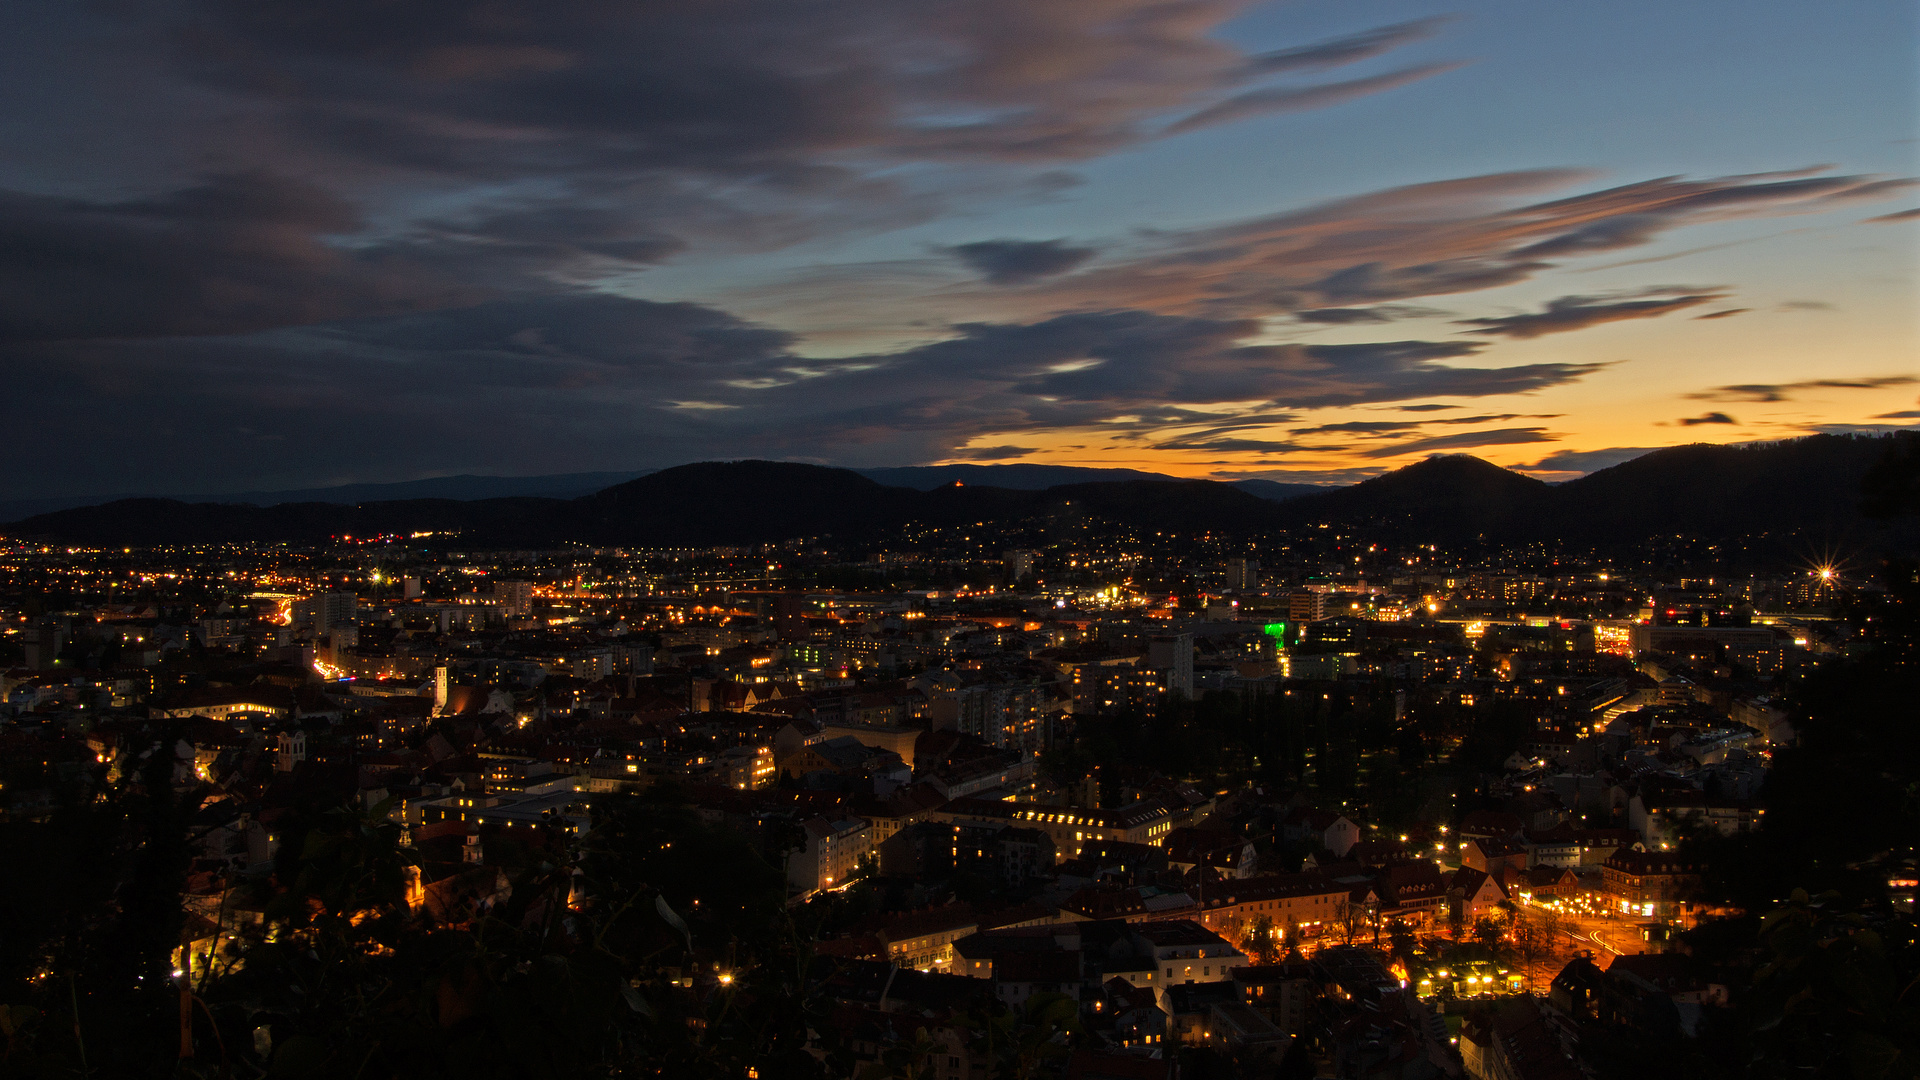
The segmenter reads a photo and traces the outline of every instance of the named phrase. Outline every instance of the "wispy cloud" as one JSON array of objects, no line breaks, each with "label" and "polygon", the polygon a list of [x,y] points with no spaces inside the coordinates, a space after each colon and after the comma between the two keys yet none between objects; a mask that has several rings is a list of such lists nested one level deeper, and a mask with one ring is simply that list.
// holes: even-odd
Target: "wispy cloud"
[{"label": "wispy cloud", "polygon": [[1258,116],[1323,108],[1405,86],[1459,68],[1460,63],[1430,63],[1379,75],[1305,87],[1273,87],[1247,91],[1182,118],[1165,128],[1168,134],[1179,134]]},{"label": "wispy cloud", "polygon": [[1307,446],[1283,440],[1265,440],[1230,438],[1196,440],[1190,439],[1172,439],[1152,444],[1152,449],[1165,450],[1186,450],[1240,453],[1272,453],[1279,454],[1326,449],[1318,446]]},{"label": "wispy cloud", "polygon": [[1309,45],[1267,52],[1250,58],[1247,67],[1249,74],[1268,76],[1307,70],[1320,70],[1354,63],[1380,55],[1406,44],[1429,37],[1450,20],[1445,15],[1385,26]]},{"label": "wispy cloud", "polygon": [[950,456],[959,459],[979,461],[988,461],[1014,459],[1026,457],[1038,452],[1038,448],[1009,445],[961,448],[953,451]]},{"label": "wispy cloud", "polygon": [[1822,379],[1776,384],[1740,384],[1716,387],[1709,390],[1687,395],[1690,399],[1714,401],[1771,403],[1792,400],[1796,395],[1812,390],[1868,390],[1920,383],[1920,378],[1902,375],[1840,379]]},{"label": "wispy cloud", "polygon": [[[1092,242],[1103,254],[1069,275],[1035,284],[1010,297],[950,289],[924,298],[924,303],[960,305],[995,304],[999,311],[1033,317],[1064,310],[1124,308],[1213,317],[1271,317],[1284,314],[1306,324],[1361,325],[1389,318],[1415,317],[1408,302],[1516,284],[1594,251],[1641,245],[1686,225],[1735,217],[1804,212],[1885,193],[1880,180],[1865,176],[1742,176],[1700,180],[1668,178],[1534,202],[1527,199],[1578,182],[1585,175],[1563,169],[1469,177],[1392,189],[1205,229],[1159,232]],[[1475,332],[1511,337],[1571,330],[1623,319],[1653,317],[1725,298],[1726,290],[1701,288],[1657,295],[1569,296],[1544,312],[1478,319]]]},{"label": "wispy cloud", "polygon": [[1284,483],[1314,484],[1332,487],[1358,483],[1388,471],[1385,466],[1358,466],[1345,468],[1323,469],[1307,469],[1286,467],[1272,468],[1236,468],[1217,471],[1213,474],[1216,479],[1226,480],[1245,479],[1261,479]]},{"label": "wispy cloud", "polygon": [[1300,322],[1339,325],[1383,323],[1404,319],[1444,316],[1447,312],[1431,308],[1408,305],[1385,304],[1367,308],[1326,308],[1305,310],[1294,313],[1294,318]]},{"label": "wispy cloud", "polygon": [[1612,322],[1656,317],[1723,299],[1727,294],[1723,292],[1710,292],[1656,299],[1611,301],[1586,296],[1565,296],[1549,302],[1544,311],[1537,313],[1459,320],[1462,324],[1477,327],[1469,332],[1525,339],[1572,331]]},{"label": "wispy cloud", "polygon": [[1470,416],[1419,420],[1391,421],[1347,421],[1292,429],[1292,434],[1348,433],[1371,434],[1409,432],[1430,425],[1468,425],[1507,421],[1517,419],[1557,419],[1561,414],[1483,414]]},{"label": "wispy cloud", "polygon": [[1489,446],[1535,443],[1558,441],[1559,436],[1550,434],[1543,427],[1498,429],[1439,436],[1388,445],[1362,451],[1361,457],[1378,458]]}]

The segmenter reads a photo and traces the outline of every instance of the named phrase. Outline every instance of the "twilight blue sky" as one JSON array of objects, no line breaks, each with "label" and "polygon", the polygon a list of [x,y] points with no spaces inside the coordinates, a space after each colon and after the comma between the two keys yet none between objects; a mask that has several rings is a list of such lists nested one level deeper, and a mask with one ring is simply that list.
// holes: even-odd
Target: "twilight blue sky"
[{"label": "twilight blue sky", "polygon": [[755,456],[862,466],[963,460],[1135,466],[1185,475],[1350,480],[1441,452],[1469,452],[1553,479],[1658,446],[1912,425],[1920,410],[1915,296],[1916,10],[1906,3],[1233,3],[1226,0],[926,0],[727,0],[701,5],[615,0],[554,8],[527,0],[246,4],[233,0],[142,0],[91,6],[21,0],[0,21],[0,359],[14,391],[0,408],[15,450],[0,495],[241,489],[480,472],[531,475]]}]

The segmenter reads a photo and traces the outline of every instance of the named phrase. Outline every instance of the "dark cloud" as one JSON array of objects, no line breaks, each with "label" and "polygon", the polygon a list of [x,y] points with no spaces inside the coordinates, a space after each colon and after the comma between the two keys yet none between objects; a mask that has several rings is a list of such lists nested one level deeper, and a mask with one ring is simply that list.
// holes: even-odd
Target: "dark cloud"
[{"label": "dark cloud", "polygon": [[1920,219],[1920,207],[1872,217],[1864,220],[1868,223],[1892,223]]},{"label": "dark cloud", "polygon": [[[240,488],[259,481],[277,484],[486,471],[512,474],[576,469],[581,461],[643,466],[727,454],[725,443],[776,453],[782,440],[741,438],[728,380],[750,379],[797,363],[786,336],[693,304],[659,304],[608,297],[556,297],[233,336],[25,344],[0,350],[0,374],[35,385],[35,394],[0,400],[0,418],[13,432],[32,432],[41,445],[22,449],[19,477],[47,490],[88,491]],[[83,410],[96,430],[87,454],[74,454],[61,428]]]},{"label": "dark cloud", "polygon": [[1294,313],[1294,318],[1302,322],[1341,325],[1372,323],[1383,323],[1401,319],[1440,316],[1448,313],[1434,309],[1407,305],[1393,305],[1389,304],[1366,308],[1325,308],[1304,310]]},{"label": "dark cloud", "polygon": [[535,200],[520,204],[479,206],[467,215],[422,221],[406,241],[413,250],[439,249],[452,261],[483,257],[492,262],[515,262],[539,269],[566,266],[596,257],[622,263],[658,263],[686,249],[686,241],[665,231],[659,222],[633,214],[630,208],[608,203],[609,193],[596,196],[578,195],[564,202]]},{"label": "dark cloud", "polygon": [[[90,179],[85,197],[0,192],[0,331],[13,340],[83,336],[226,333],[439,307],[616,281],[697,245],[752,250],[928,220],[969,184],[1039,198],[1077,180],[1058,166],[1161,137],[1169,120],[1223,103],[1277,76],[1367,59],[1432,32],[1432,19],[1255,56],[1216,33],[1243,8],[1239,0],[1096,0],[1048,9],[1019,0],[738,1],[717,7],[649,1],[552,7],[529,0],[426,0],[418,4],[263,5],[230,0],[157,0],[74,10],[44,42],[75,86],[112,87],[124,116],[89,115],[124,174]],[[1085,250],[1059,243],[960,252],[993,283],[1031,282],[1084,263]],[[1290,91],[1344,100],[1368,87],[1339,84]],[[193,175],[194,162],[228,162],[219,175]],[[116,187],[147,194],[100,197]]]},{"label": "dark cloud", "polygon": [[1314,408],[1437,396],[1481,396],[1526,392],[1578,380],[1600,365],[1552,363],[1498,368],[1463,367],[1440,363],[1473,356],[1480,347],[1465,343],[1412,341],[1317,345],[1243,345],[1261,330],[1256,320],[1219,320],[1160,315],[1139,311],[1108,311],[1057,316],[1031,325],[969,324],[959,326],[959,336],[884,360],[893,373],[969,373],[973,379],[1007,379],[1017,392],[1068,402],[1191,404],[1258,400],[1283,408]]},{"label": "dark cloud", "polygon": [[1683,418],[1679,421],[1680,425],[1688,427],[1703,425],[1733,425],[1739,422],[1724,412],[1708,412],[1700,416]]},{"label": "dark cloud", "polygon": [[1695,321],[1721,319],[1746,313],[1752,310],[1748,308],[1731,308],[1705,313],[1694,317]]},{"label": "dark cloud", "polygon": [[1282,454],[1310,450],[1323,450],[1328,448],[1321,446],[1304,446],[1288,441],[1225,438],[1215,439],[1172,439],[1152,444],[1152,449],[1167,450],[1184,450],[1226,452],[1246,452]]},{"label": "dark cloud", "polygon": [[1110,417],[1101,423],[1102,430],[1116,433],[1123,438],[1137,438],[1174,428],[1182,429],[1189,437],[1209,437],[1295,421],[1297,414],[1264,410],[1238,411],[1224,415],[1218,411],[1144,404],[1128,409],[1126,416]]},{"label": "dark cloud", "polygon": [[1383,323],[1391,321],[1391,316],[1377,308],[1327,308],[1307,310],[1295,313],[1295,318],[1303,322],[1343,325],[1366,323]]},{"label": "dark cloud", "polygon": [[557,383],[573,386],[603,380],[592,373],[643,373],[650,379],[717,384],[803,363],[791,353],[792,335],[746,323],[714,309],[691,303],[660,303],[603,295],[576,295],[498,302],[469,308],[361,321],[286,333],[272,340],[352,351],[394,350],[417,356],[432,356],[473,367],[477,377],[487,370],[560,371]]},{"label": "dark cloud", "polygon": [[1064,240],[1026,241],[1002,239],[961,244],[948,249],[966,265],[980,274],[986,281],[996,284],[1021,284],[1068,272],[1082,265],[1096,253],[1092,248],[1068,246]]},{"label": "dark cloud", "polygon": [[1345,433],[1370,434],[1401,432],[1417,429],[1424,421],[1348,421],[1291,429],[1293,434],[1302,435],[1333,433]]},{"label": "dark cloud", "polygon": [[[1524,392],[1576,381],[1591,365],[1474,366],[1474,343],[1412,341],[1331,345],[1256,345],[1260,324],[1126,311],[1067,315],[1029,324],[965,324],[948,340],[916,348],[837,359],[803,356],[793,336],[704,307],[578,293],[212,338],[18,344],[0,351],[0,376],[36,391],[6,400],[0,418],[23,450],[15,475],[51,490],[158,489],[169,477],[194,476],[196,486],[320,483],[343,477],[401,478],[439,471],[565,471],[586,462],[636,468],[718,456],[794,457],[856,465],[944,459],[996,432],[995,452],[1027,446],[1020,433],[1080,428],[1218,452],[1287,453],[1290,441],[1264,439],[1254,429],[1295,419],[1286,408]],[[66,418],[89,416],[89,455],[70,454]],[[1221,412],[1218,402],[1280,404]]]},{"label": "dark cloud", "polygon": [[325,242],[327,237],[357,231],[363,224],[352,206],[316,187],[263,174],[232,174],[156,198],[102,201],[0,193],[0,342],[135,336],[219,334],[472,302],[482,295],[390,249],[348,249]]},{"label": "dark cloud", "polygon": [[958,459],[981,461],[990,461],[1026,457],[1038,452],[1038,448],[1009,445],[967,448],[954,451],[951,456]]},{"label": "dark cloud", "polygon": [[1544,311],[1538,313],[1459,320],[1462,324],[1478,327],[1469,332],[1525,339],[1581,329],[1610,322],[1653,317],[1723,299],[1726,293],[1702,293],[1658,299],[1613,301],[1581,296],[1565,296],[1549,302]]},{"label": "dark cloud", "polygon": [[1467,425],[1506,421],[1523,418],[1532,419],[1558,418],[1561,414],[1485,414],[1469,416],[1422,420],[1394,421],[1351,421],[1292,429],[1292,433],[1298,435],[1325,433],[1359,433],[1368,434],[1410,432],[1428,425]]},{"label": "dark cloud", "polygon": [[1410,412],[1425,412],[1455,409],[1461,408],[1463,406],[1451,404],[1424,403],[1422,404],[1397,407],[1397,411]]},{"label": "dark cloud", "polygon": [[1297,418],[1294,414],[1257,411],[1236,413],[1231,421],[1219,424],[1219,413],[1204,414],[1192,413],[1178,418],[1164,414],[1134,415],[1121,422],[1110,420],[1101,424],[1100,428],[1123,440],[1162,438],[1166,432],[1178,429],[1180,441],[1192,443],[1208,442],[1239,433],[1266,430],[1277,424],[1289,422]]},{"label": "dark cloud", "polygon": [[1558,436],[1547,433],[1543,427],[1498,429],[1431,437],[1410,442],[1399,442],[1361,452],[1363,457],[1378,458],[1480,447],[1557,441]]},{"label": "dark cloud", "polygon": [[1878,389],[1891,386],[1909,385],[1920,382],[1920,378],[1909,376],[1882,376],[1845,379],[1821,379],[1782,384],[1741,384],[1717,387],[1707,391],[1686,395],[1695,400],[1768,403],[1791,400],[1796,394],[1809,390],[1826,389]]},{"label": "dark cloud", "polygon": [[[1153,0],[1087,0],[1064,9],[1007,0],[940,0],[904,5],[877,0],[788,3],[748,0],[719,7],[651,1],[551,6],[528,0],[431,0],[415,5],[349,3],[299,8],[224,0],[183,3],[181,37],[196,79],[277,108],[301,139],[337,153],[406,167],[511,173],[608,168],[697,169],[747,176],[832,154],[898,159],[1072,160],[1151,138],[1154,119],[1219,101],[1279,72],[1329,66],[1376,55],[1429,32],[1430,24],[1407,24],[1288,52],[1251,56],[1223,42],[1216,31],[1242,8],[1235,0],[1191,0],[1172,9]],[[1303,87],[1343,99],[1367,90]]]},{"label": "dark cloud", "polygon": [[1883,414],[1879,414],[1874,418],[1879,419],[1920,419],[1920,410],[1906,410]]}]

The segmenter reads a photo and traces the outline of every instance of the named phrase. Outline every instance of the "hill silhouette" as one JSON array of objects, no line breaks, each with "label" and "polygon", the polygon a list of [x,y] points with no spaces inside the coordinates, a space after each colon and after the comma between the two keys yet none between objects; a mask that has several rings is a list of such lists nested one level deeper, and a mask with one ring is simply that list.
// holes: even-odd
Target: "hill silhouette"
[{"label": "hill silhouette", "polygon": [[1271,501],[1284,501],[1337,489],[1322,485],[1301,483],[1288,483],[1256,478],[1231,481],[1230,485],[1240,490]]},{"label": "hill silhouette", "polygon": [[572,519],[575,536],[591,543],[704,546],[775,541],[796,537],[867,532],[899,519],[921,495],[908,489],[885,486],[852,471],[805,464],[751,461],[697,463],[665,470],[629,481],[574,501],[565,514]]},{"label": "hill silhouette", "polygon": [[1560,485],[1550,485],[1466,455],[1435,457],[1346,488],[1287,501],[1280,507],[1290,524],[1333,524],[1374,529],[1403,538],[1455,542],[1477,538],[1498,542],[1567,540],[1600,544],[1635,543],[1651,536],[1685,534],[1710,539],[1762,534],[1800,534],[1835,538],[1877,531],[1861,510],[1863,481],[1875,463],[1920,440],[1913,432],[1881,435],[1820,435],[1772,443],[1736,445],[1694,444],[1662,449]]},{"label": "hill silhouette", "polygon": [[[967,485],[1024,490],[1040,490],[1078,484],[1137,481],[1181,482],[1179,477],[1124,468],[1098,468],[1027,463],[987,465],[967,464],[858,469],[853,471],[883,484],[929,491],[959,481]],[[1283,501],[1327,489],[1318,485],[1280,482],[1263,479],[1226,481],[1226,485],[1271,501]]]},{"label": "hill silhouette", "polygon": [[1447,455],[1428,459],[1345,488],[1299,497],[1280,505],[1284,518],[1293,523],[1335,523],[1353,526],[1379,526],[1431,532],[1449,537],[1483,533],[1502,536],[1523,530],[1553,496],[1554,488],[1542,481],[1522,475],[1468,455]]},{"label": "hill silhouette", "polygon": [[1041,490],[1067,484],[1132,480],[1176,480],[1168,475],[1121,468],[1098,468],[1030,463],[995,464],[962,464],[868,468],[852,470],[884,485],[929,491],[955,482],[1016,490]]},{"label": "hill silhouette", "polygon": [[741,461],[698,463],[652,473],[576,499],[405,500],[354,504],[303,503],[268,506],[139,498],[39,515],[0,528],[8,536],[104,546],[145,546],[253,542],[311,544],[334,538],[423,532],[458,533],[466,544],[515,547],[578,543],[656,547],[751,544],[814,536],[861,537],[913,522],[941,525],[1035,517],[1097,517],[1154,529],[1249,529],[1277,527],[1276,504],[1213,481],[1147,480],[1066,485],[1036,491],[954,484],[928,491],[885,486],[849,470],[796,463]]},{"label": "hill silhouette", "polygon": [[1900,444],[1920,441],[1920,436],[1904,433],[1885,436],[1819,435],[1776,443],[1740,445],[1692,444],[1661,449],[1558,486],[1550,516],[1542,525],[1562,532],[1578,528],[1599,539],[1622,539],[1662,532],[1728,535],[1776,530],[1837,530],[1862,525],[1862,483],[1870,468]]},{"label": "hill silhouette", "polygon": [[1666,448],[1556,487],[1464,454],[1431,458],[1350,487],[1317,491],[1277,502],[1233,484],[1202,480],[1128,479],[1021,489],[966,483],[924,490],[886,485],[852,470],[770,461],[705,462],[663,470],[577,498],[411,499],[352,504],[287,503],[271,506],[139,498],[43,514],[0,527],[4,536],[100,546],[139,546],[253,542],[313,544],[333,537],[452,532],[474,546],[525,547],[578,543],[623,546],[712,546],[831,536],[847,540],[883,533],[913,522],[940,525],[1044,519],[1056,523],[1095,518],[1155,531],[1253,533],[1335,524],[1420,542],[1567,540],[1630,544],[1651,536],[1685,534],[1714,538],[1764,533],[1838,537],[1878,531],[1860,509],[1862,480],[1878,462],[1912,452],[1920,434],[1873,435],[1822,435],[1776,443],[1738,446],[1696,445]]}]

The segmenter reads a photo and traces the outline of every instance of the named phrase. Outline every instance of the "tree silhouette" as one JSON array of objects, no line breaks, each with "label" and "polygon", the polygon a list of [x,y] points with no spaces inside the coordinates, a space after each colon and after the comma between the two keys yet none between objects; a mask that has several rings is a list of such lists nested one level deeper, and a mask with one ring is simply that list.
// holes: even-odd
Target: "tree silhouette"
[{"label": "tree silhouette", "polygon": [[1047,1067],[1066,1058],[1071,1052],[1069,1038],[1079,1032],[1079,1004],[1066,994],[1042,993],[1029,997],[1020,1007],[977,1010],[969,1017],[969,1050],[987,1062],[995,1080],[1029,1080]]}]

